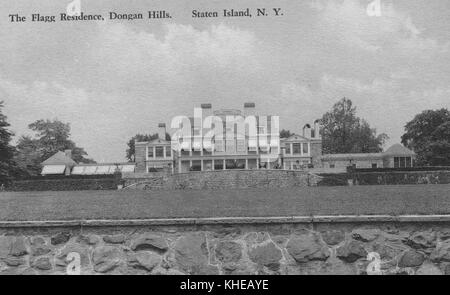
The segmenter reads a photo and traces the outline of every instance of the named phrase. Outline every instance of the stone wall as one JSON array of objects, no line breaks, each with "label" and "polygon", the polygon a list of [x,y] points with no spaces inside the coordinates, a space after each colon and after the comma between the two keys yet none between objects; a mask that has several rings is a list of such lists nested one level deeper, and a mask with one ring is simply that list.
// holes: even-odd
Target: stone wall
[{"label": "stone wall", "polygon": [[358,172],[349,174],[349,178],[352,179],[354,184],[363,185],[383,185],[388,184],[388,185],[411,184],[446,184],[450,183],[450,171],[412,171],[380,172]]},{"label": "stone wall", "polygon": [[150,174],[144,177],[140,173],[135,176],[132,174],[127,174],[123,176],[127,187],[138,189],[151,190],[168,190],[191,189],[219,189],[242,188],[297,187],[312,186],[316,185],[320,177],[301,171],[275,170],[226,170],[222,171],[214,171],[194,172],[175,174],[162,174],[158,176]]},{"label": "stone wall", "polygon": [[74,227],[64,227],[0,228],[0,274],[66,274],[67,256],[72,252],[79,253],[81,260],[81,274],[165,274],[169,275],[184,274],[366,274],[368,253],[377,252],[381,259],[381,271],[385,274],[450,274],[450,222],[434,223],[409,223],[393,222],[375,223],[370,221],[358,223],[292,223],[252,225],[248,224],[194,225]]}]

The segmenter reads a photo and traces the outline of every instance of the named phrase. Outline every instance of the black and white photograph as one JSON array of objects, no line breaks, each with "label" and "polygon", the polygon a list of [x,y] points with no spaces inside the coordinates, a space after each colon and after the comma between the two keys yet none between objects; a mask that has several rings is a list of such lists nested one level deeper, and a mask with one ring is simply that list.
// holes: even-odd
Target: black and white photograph
[{"label": "black and white photograph", "polygon": [[268,294],[277,288],[271,278],[325,275],[450,275],[450,2],[446,0],[110,0],[6,0],[0,2],[0,275],[119,275],[126,276],[145,275],[173,277],[170,294]]}]

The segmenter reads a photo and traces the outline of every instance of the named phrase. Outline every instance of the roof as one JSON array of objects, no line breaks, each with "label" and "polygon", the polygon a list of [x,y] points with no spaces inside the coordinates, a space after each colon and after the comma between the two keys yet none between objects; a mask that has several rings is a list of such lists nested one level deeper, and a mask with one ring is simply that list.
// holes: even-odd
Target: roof
[{"label": "roof", "polygon": [[160,144],[161,145],[170,145],[171,143],[171,141],[163,140],[158,138],[150,141],[140,142],[135,142],[135,146],[143,146]]},{"label": "roof", "polygon": [[290,137],[286,138],[282,138],[279,140],[283,142],[298,141],[310,141],[310,139],[296,134],[291,135]]},{"label": "roof", "polygon": [[42,165],[63,165],[72,166],[77,164],[74,160],[67,156],[64,152],[58,151],[58,152],[43,162],[42,161]]},{"label": "roof", "polygon": [[136,165],[136,163],[132,162],[116,163],[110,162],[112,163],[81,163],[76,166],[112,166],[117,165],[121,166],[128,165]]},{"label": "roof", "polygon": [[351,153],[347,154],[327,154],[320,157],[324,160],[348,160],[375,159],[380,159],[383,157],[383,153]]},{"label": "roof", "polygon": [[166,144],[170,145],[172,143],[169,141],[165,141],[167,140],[156,138],[158,139],[151,140],[153,141],[148,142],[148,144]]},{"label": "roof", "polygon": [[401,155],[414,156],[415,154],[415,153],[409,149],[400,144],[394,144],[383,153],[386,155],[396,155],[403,156]]}]

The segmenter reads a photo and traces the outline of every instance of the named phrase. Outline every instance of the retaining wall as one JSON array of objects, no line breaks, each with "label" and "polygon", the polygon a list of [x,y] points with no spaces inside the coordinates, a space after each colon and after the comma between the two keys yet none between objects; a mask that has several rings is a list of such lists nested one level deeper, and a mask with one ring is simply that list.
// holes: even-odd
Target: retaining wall
[{"label": "retaining wall", "polygon": [[397,171],[393,172],[357,172],[349,174],[350,179],[353,179],[354,184],[365,185],[382,185],[389,184],[387,185],[412,184],[446,184],[450,183],[450,171]]},{"label": "retaining wall", "polygon": [[315,186],[321,177],[302,171],[276,170],[225,170],[223,171],[214,171],[194,172],[175,174],[148,175],[144,176],[140,174],[135,175],[131,174],[124,174],[125,186],[130,186],[130,188],[149,190],[169,190],[192,189],[219,189],[242,188],[296,187]]},{"label": "retaining wall", "polygon": [[376,252],[380,257],[380,269],[383,274],[450,274],[450,222],[448,216],[443,222],[404,222],[373,218],[361,218],[338,223],[334,217],[324,218],[319,222],[309,221],[307,217],[296,221],[289,218],[248,220],[230,220],[200,222],[195,220],[149,221],[119,221],[91,222],[81,226],[68,222],[54,223],[52,227],[47,223],[2,223],[0,229],[0,274],[66,274],[69,253],[79,253],[81,260],[81,274],[162,274],[166,275],[189,274],[366,274],[370,262],[366,259],[369,252]]}]

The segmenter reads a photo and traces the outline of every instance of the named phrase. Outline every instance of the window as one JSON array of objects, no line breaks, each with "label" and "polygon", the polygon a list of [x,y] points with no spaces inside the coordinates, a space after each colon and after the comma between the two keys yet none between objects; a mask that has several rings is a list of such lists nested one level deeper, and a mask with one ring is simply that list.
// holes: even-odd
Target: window
[{"label": "window", "polygon": [[400,167],[402,168],[406,167],[406,162],[404,157],[400,157]]},{"label": "window", "polygon": [[148,147],[148,158],[153,158],[154,156],[153,151],[153,147]]},{"label": "window", "polygon": [[412,167],[412,161],[411,157],[394,157],[394,168],[405,168]]},{"label": "window", "polygon": [[155,155],[157,158],[161,158],[164,157],[164,147],[162,146],[159,146],[155,147]]},{"label": "window", "polygon": [[237,151],[241,153],[244,153],[246,151],[245,140],[241,139],[238,139],[237,142]]},{"label": "window", "polygon": [[214,163],[214,170],[223,170],[223,160],[215,160]]},{"label": "window", "polygon": [[265,134],[265,127],[263,126],[258,126],[258,134]]},{"label": "window", "polygon": [[303,148],[303,154],[308,154],[309,152],[309,148],[308,143],[304,143],[302,144]]},{"label": "window", "polygon": [[374,169],[378,168],[378,167],[377,163],[372,163],[372,169]]},{"label": "window", "polygon": [[158,172],[162,172],[165,170],[161,167],[149,167],[148,170],[149,174],[150,173],[154,172],[152,173]]},{"label": "window", "polygon": [[166,148],[166,157],[171,157],[171,149],[168,145]]},{"label": "window", "polygon": [[291,145],[290,144],[286,144],[285,147],[285,154],[291,154]]},{"label": "window", "polygon": [[394,157],[394,168],[399,168],[400,166],[400,158],[398,157]]},{"label": "window", "polygon": [[196,161],[192,161],[192,166],[190,167],[190,171],[202,171],[201,168],[201,160],[194,160]]},{"label": "window", "polygon": [[335,168],[335,164],[330,164],[332,163],[329,164],[330,168],[334,169]]},{"label": "window", "polygon": [[406,157],[406,167],[408,168],[412,167],[412,161],[411,157]]},{"label": "window", "polygon": [[223,152],[224,150],[224,144],[222,140],[216,140],[215,143],[214,148],[215,146],[215,151],[219,152]]},{"label": "window", "polygon": [[181,150],[181,155],[184,156],[189,156],[190,155],[190,151],[188,150]]},{"label": "window", "polygon": [[293,148],[293,154],[301,154],[301,144],[299,143],[294,143],[292,144]]}]

